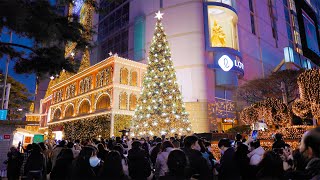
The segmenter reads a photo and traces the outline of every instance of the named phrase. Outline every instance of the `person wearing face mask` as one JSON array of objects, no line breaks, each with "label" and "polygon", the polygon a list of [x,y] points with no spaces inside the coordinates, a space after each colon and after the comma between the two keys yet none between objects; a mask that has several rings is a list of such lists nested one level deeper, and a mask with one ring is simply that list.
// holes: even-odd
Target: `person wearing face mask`
[{"label": "person wearing face mask", "polygon": [[184,138],[184,146],[183,150],[187,157],[188,162],[187,169],[187,177],[189,178],[194,177],[192,178],[203,179],[212,179],[212,173],[211,173],[206,159],[202,156],[201,152],[201,148],[198,142],[198,138],[195,136],[188,136]]},{"label": "person wearing face mask", "polygon": [[225,138],[224,138],[219,141],[218,146],[220,150],[221,155],[220,164],[217,165],[216,168],[219,174],[219,179],[228,180],[237,180],[241,179],[240,176],[239,168],[237,167],[235,155],[235,150],[231,147],[231,143],[229,139]]},{"label": "person wearing face mask", "polygon": [[79,155],[75,160],[72,165],[72,179],[95,179],[96,177],[96,172],[94,168],[98,168],[100,163],[100,161],[96,156],[95,150],[93,147],[89,146],[84,146],[86,147],[83,147],[79,154]]}]

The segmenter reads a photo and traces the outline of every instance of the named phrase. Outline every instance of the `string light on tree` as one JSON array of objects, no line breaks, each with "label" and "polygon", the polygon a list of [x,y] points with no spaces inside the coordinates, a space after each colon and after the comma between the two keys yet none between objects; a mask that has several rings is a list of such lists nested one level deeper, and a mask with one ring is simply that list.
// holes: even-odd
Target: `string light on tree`
[{"label": "string light on tree", "polygon": [[[133,119],[133,130],[134,134],[145,135],[150,135],[152,133],[158,136],[163,134],[170,135],[174,135],[178,129],[182,129],[181,134],[187,134],[191,132],[190,122],[184,119],[188,119],[188,113],[186,113],[185,107],[181,97],[181,93],[179,90],[179,86],[176,82],[176,76],[167,39],[161,21],[164,14],[158,11],[155,17],[157,21],[152,43],[150,47],[149,52],[147,72],[143,82],[143,89],[138,103],[138,107],[143,107],[142,109],[138,108]],[[149,126],[141,126],[137,127],[134,125],[143,124],[146,122]],[[138,133],[140,132],[148,132],[146,133]]]}]

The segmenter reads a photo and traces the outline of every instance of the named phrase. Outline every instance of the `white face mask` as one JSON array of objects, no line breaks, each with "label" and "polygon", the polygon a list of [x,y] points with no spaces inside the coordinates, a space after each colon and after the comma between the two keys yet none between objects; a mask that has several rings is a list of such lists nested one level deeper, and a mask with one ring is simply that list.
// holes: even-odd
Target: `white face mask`
[{"label": "white face mask", "polygon": [[209,152],[212,152],[212,148],[210,147],[207,148]]},{"label": "white face mask", "polygon": [[222,155],[224,154],[224,151],[220,149],[221,156]]},{"label": "white face mask", "polygon": [[95,167],[99,164],[101,160],[96,156],[92,156],[91,158],[90,156],[89,162],[91,167]]}]

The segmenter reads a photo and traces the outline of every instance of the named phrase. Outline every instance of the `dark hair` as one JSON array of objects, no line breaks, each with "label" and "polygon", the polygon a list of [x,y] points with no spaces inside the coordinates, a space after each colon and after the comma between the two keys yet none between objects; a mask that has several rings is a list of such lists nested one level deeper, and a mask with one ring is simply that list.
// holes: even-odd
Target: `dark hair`
[{"label": "dark hair", "polygon": [[114,146],[113,150],[118,151],[116,152],[120,152],[119,153],[122,159],[123,157],[124,159],[124,149],[122,145],[120,144],[116,144],[118,145]]},{"label": "dark hair", "polygon": [[282,140],[283,135],[279,133],[276,133],[275,136],[275,140]]},{"label": "dark hair", "polygon": [[187,163],[187,159],[185,153],[182,151],[178,149],[174,149],[176,150],[171,151],[168,157],[167,163],[169,171],[169,173],[178,177],[184,177],[185,175],[185,171]]},{"label": "dark hair", "polygon": [[161,149],[160,147],[161,151],[162,152],[163,152],[169,147],[174,148],[173,144],[169,141],[164,141],[161,145]]},{"label": "dark hair", "polygon": [[315,157],[319,158],[320,156],[320,127],[318,127],[313,129],[308,132],[307,133],[303,139],[302,139],[305,145],[306,150],[309,146],[312,150],[314,158]]},{"label": "dark hair", "polygon": [[47,149],[44,143],[45,142],[40,142],[39,145],[40,146],[42,151],[46,150]]},{"label": "dark hair", "polygon": [[32,144],[28,144],[26,148],[27,152],[28,151],[32,150],[32,146],[33,148]]},{"label": "dark hair", "polygon": [[74,147],[74,143],[70,142],[67,143],[67,148],[73,148]]},{"label": "dark hair", "polygon": [[162,141],[163,140],[159,137],[157,137],[155,141],[158,143],[161,143]]},{"label": "dark hair", "polygon": [[219,140],[218,147],[221,148],[222,146],[227,147],[231,147],[231,143],[229,139],[227,138],[223,138]]},{"label": "dark hair", "polygon": [[102,143],[99,143],[97,146],[99,152],[101,152],[105,150],[104,147]]},{"label": "dark hair", "polygon": [[41,152],[41,148],[39,144],[33,143],[32,144],[32,152],[35,153],[40,153]]},{"label": "dark hair", "polygon": [[236,138],[237,141],[240,141],[242,139],[242,135],[239,133],[237,133],[235,138]]},{"label": "dark hair", "polygon": [[175,139],[172,143],[175,148],[179,148],[180,146],[180,142],[179,141]]},{"label": "dark hair", "polygon": [[204,146],[207,147],[211,147],[211,143],[208,141],[204,141]]},{"label": "dark hair", "polygon": [[259,140],[255,140],[255,141],[250,142],[250,147],[252,147],[256,149],[257,148],[261,146],[260,143],[260,141]]},{"label": "dark hair", "polygon": [[274,152],[272,151],[267,151],[264,155],[263,159],[261,161],[258,165],[259,172],[258,170],[257,177],[260,178],[279,178],[283,177],[284,173],[283,166],[283,162],[280,156]]},{"label": "dark hair", "polygon": [[284,147],[291,148],[291,146],[289,144],[285,143]]},{"label": "dark hair", "polygon": [[71,149],[69,148],[63,148],[59,154],[59,159],[72,160],[74,159],[73,153]]},{"label": "dark hair", "polygon": [[113,150],[109,152],[106,157],[105,160],[104,164],[100,172],[100,177],[107,177],[111,179],[115,179],[117,178],[121,179],[121,177],[125,176],[123,171],[122,160],[122,159],[118,151],[115,151]]},{"label": "dark hair", "polygon": [[74,141],[76,142],[74,143],[76,143],[80,144],[80,140],[78,139]]},{"label": "dark hair", "polygon": [[141,144],[139,141],[136,141],[132,142],[132,149],[136,149],[141,148],[142,145]]},{"label": "dark hair", "polygon": [[188,136],[184,138],[184,147],[187,148],[191,148],[191,146],[195,144],[198,140],[199,139],[195,136]]},{"label": "dark hair", "polygon": [[199,139],[198,142],[199,145],[201,149],[200,152],[205,153],[206,152],[206,148],[205,148],[203,139]]},{"label": "dark hair", "polygon": [[65,146],[66,142],[67,141],[63,140],[59,142],[59,146],[61,147]]}]

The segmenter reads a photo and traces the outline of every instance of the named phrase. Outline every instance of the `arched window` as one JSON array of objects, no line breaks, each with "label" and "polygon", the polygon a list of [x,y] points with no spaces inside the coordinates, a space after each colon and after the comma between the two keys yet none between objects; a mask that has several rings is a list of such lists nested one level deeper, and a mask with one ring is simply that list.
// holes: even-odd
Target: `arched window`
[{"label": "arched window", "polygon": [[137,99],[136,95],[132,94],[130,96],[129,102],[130,100],[129,105],[129,110],[133,111],[134,109],[135,111],[137,103]]},{"label": "arched window", "polygon": [[129,74],[128,69],[124,68],[123,67],[120,71],[120,84],[123,84],[127,85],[128,83],[128,78]]},{"label": "arched window", "polygon": [[119,97],[120,101],[119,104],[119,108],[125,110],[127,109],[127,93],[124,92],[120,94],[120,99]]},{"label": "arched window", "polygon": [[79,114],[86,114],[90,112],[90,104],[88,100],[84,100],[80,105],[79,110]]},{"label": "arched window", "polygon": [[101,95],[97,101],[96,106],[96,110],[107,109],[111,107],[110,97],[107,95],[102,95],[102,97]]},{"label": "arched window", "polygon": [[137,86],[138,82],[137,84],[138,74],[136,71],[132,71],[131,73],[130,80],[130,85],[133,86]]},{"label": "arched window", "polygon": [[65,118],[67,118],[72,117],[74,113],[74,109],[73,105],[68,105],[65,111]]},{"label": "arched window", "polygon": [[53,120],[59,120],[61,117],[61,110],[60,109],[56,109],[53,116]]}]

